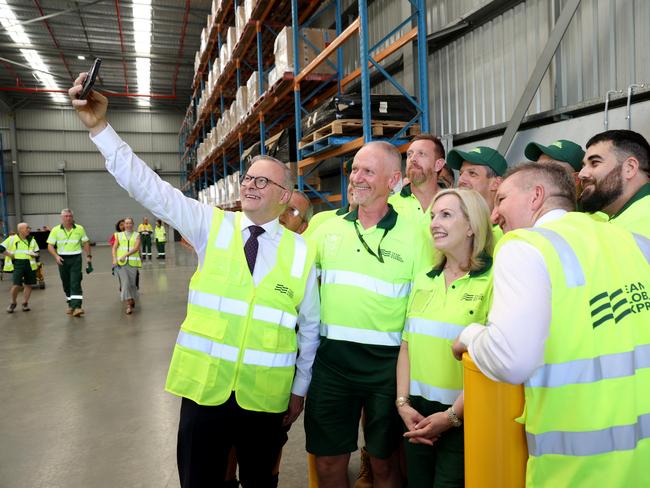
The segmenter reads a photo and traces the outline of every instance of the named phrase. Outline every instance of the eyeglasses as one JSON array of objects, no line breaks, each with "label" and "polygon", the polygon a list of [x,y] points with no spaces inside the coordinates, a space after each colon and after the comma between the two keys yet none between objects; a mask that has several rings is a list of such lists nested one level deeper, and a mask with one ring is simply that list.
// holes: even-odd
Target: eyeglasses
[{"label": "eyeglasses", "polygon": [[270,179],[266,177],[260,176],[256,177],[248,174],[244,174],[240,179],[240,183],[242,186],[246,185],[252,181],[255,187],[260,190],[266,188],[268,185],[270,183],[281,188],[281,189],[286,190],[286,188]]}]

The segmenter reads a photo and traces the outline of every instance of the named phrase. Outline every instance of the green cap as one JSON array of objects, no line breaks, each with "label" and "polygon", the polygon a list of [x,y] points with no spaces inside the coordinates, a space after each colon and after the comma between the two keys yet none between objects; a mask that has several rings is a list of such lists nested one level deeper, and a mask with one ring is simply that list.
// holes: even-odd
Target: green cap
[{"label": "green cap", "polygon": [[496,150],[488,147],[480,146],[466,152],[454,149],[449,152],[446,160],[448,165],[453,169],[460,170],[463,162],[466,161],[470,163],[489,167],[499,176],[503,176],[507,170],[507,163],[504,157]]},{"label": "green cap", "polygon": [[582,167],[582,163],[585,153],[583,149],[576,143],[568,140],[559,140],[552,143],[548,146],[544,146],[538,143],[532,142],[527,145],[524,152],[525,156],[532,161],[536,161],[543,153],[557,161],[565,162],[571,165],[575,171],[580,171]]}]

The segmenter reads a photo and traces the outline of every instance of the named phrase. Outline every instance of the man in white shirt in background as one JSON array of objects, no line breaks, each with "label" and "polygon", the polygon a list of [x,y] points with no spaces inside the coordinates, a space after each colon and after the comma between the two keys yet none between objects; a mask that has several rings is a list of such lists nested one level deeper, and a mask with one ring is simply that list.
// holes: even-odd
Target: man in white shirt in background
[{"label": "man in white shirt in background", "polygon": [[645,429],[650,415],[648,366],[650,362],[650,301],[638,290],[647,290],[650,285],[650,240],[608,223],[600,217],[575,212],[575,186],[571,175],[557,163],[526,163],[510,170],[497,192],[493,217],[506,233],[494,252],[494,298],[487,327],[473,324],[465,328],[452,347],[457,360],[466,351],[484,374],[493,380],[516,384],[524,383],[526,408],[523,414],[529,454],[526,486],[648,486],[650,478],[647,462],[650,457],[650,437]]},{"label": "man in white shirt in background", "polygon": [[177,453],[181,487],[222,486],[228,454],[232,446],[236,447],[242,486],[265,487],[274,485],[272,470],[279,453],[285,427],[299,416],[311,378],[312,365],[319,342],[320,305],[313,256],[302,237],[282,228],[277,217],[285,210],[291,195],[291,174],[284,164],[274,158],[258,157],[241,180],[242,213],[225,212],[184,196],[181,192],[159,178],[114,131],[106,121],[107,99],[93,90],[85,101],[77,99],[86,74],[82,73],[69,91],[72,104],[106,161],[107,169],[135,200],[180,232],[198,254],[198,268],[190,283],[187,316],[181,327],[165,389],[182,397]]}]

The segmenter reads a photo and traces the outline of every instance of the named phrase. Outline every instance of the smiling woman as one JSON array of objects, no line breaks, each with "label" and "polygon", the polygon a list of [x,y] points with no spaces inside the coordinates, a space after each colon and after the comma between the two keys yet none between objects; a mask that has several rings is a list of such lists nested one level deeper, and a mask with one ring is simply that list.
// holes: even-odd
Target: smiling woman
[{"label": "smiling woman", "polygon": [[397,367],[397,408],[405,426],[405,432],[409,486],[420,487],[434,486],[444,478],[447,486],[464,487],[462,416],[463,412],[463,376],[461,363],[455,361],[450,351],[450,344],[466,326],[472,323],[485,324],[492,294],[491,273],[493,243],[487,204],[475,190],[444,190],[434,197],[431,210],[432,221],[430,227],[439,257],[433,269],[416,276],[410,295],[406,322]]}]

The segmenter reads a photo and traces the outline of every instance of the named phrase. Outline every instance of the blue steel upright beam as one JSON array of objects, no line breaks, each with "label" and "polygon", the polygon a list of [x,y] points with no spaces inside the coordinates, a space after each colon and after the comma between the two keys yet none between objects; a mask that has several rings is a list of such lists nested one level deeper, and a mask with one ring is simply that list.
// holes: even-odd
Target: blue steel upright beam
[{"label": "blue steel upright beam", "polygon": [[430,129],[429,114],[429,96],[428,73],[427,54],[426,9],[426,0],[417,0],[417,10],[418,8],[417,23],[418,30],[417,39],[418,69],[419,81],[419,101],[422,109],[421,126],[421,132],[428,133]]},{"label": "blue steel upright beam", "polygon": [[361,81],[362,109],[362,118],[364,142],[368,142],[372,140],[370,84],[369,69],[368,64],[370,59],[369,54],[368,29],[368,17],[367,4],[366,0],[359,0],[359,17],[360,21],[359,30]]},{"label": "blue steel upright beam", "polygon": [[[302,160],[302,152],[300,148],[300,142],[302,138],[302,129],[301,125],[302,115],[302,111],[300,87],[299,83],[294,84],[294,108],[297,161]],[[299,59],[299,30],[300,26],[299,21],[298,3],[297,0],[292,0],[291,4],[292,8],[292,29],[294,61],[294,80],[300,72]],[[304,187],[304,179],[298,170],[298,188],[301,192]]]},{"label": "blue steel upright beam", "polygon": [[262,26],[261,22],[257,21],[256,24],[257,49],[258,83],[258,97],[262,96],[264,92],[263,86],[264,76],[263,60],[262,45]]}]

